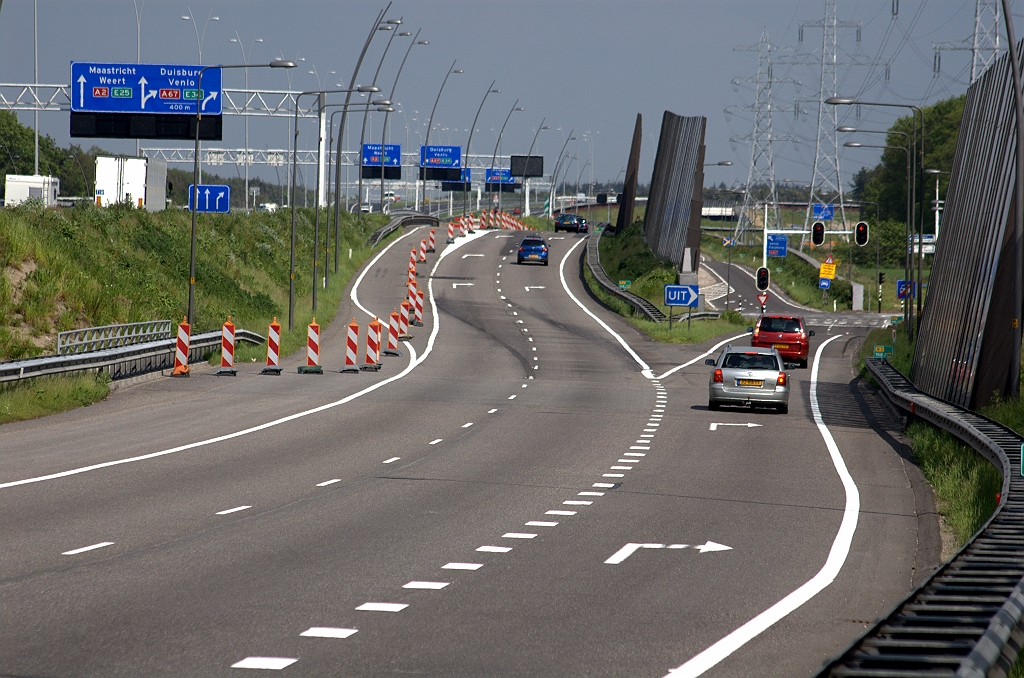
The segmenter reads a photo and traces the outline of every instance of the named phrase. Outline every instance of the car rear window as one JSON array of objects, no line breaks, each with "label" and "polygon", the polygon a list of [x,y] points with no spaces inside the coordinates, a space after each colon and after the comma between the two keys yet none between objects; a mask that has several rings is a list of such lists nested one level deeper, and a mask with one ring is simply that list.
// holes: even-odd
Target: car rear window
[{"label": "car rear window", "polygon": [[774,356],[770,354],[744,353],[730,353],[725,356],[723,368],[747,369],[778,370],[778,364]]},{"label": "car rear window", "polygon": [[539,247],[545,245],[544,241],[539,239],[524,239],[522,242],[522,246],[527,247]]},{"label": "car rear window", "polygon": [[767,317],[761,319],[760,327],[760,331],[765,332],[797,332],[801,331],[801,324],[798,319],[782,318],[773,318]]}]

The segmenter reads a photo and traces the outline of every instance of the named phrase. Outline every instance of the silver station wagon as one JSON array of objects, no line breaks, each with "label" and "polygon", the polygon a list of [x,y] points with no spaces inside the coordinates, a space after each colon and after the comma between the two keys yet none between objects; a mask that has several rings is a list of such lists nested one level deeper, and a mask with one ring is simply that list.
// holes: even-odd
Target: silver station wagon
[{"label": "silver station wagon", "polygon": [[724,405],[773,407],[783,414],[788,413],[789,388],[787,370],[796,367],[785,363],[777,349],[765,347],[739,347],[727,346],[717,360],[709,359],[704,362],[715,367],[709,380],[709,410],[717,410]]}]

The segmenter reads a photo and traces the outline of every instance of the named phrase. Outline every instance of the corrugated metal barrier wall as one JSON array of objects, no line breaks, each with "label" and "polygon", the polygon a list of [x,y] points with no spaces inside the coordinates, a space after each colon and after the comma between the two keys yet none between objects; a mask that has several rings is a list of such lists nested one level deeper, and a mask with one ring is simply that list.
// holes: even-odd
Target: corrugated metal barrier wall
[{"label": "corrugated metal barrier wall", "polygon": [[1013,259],[1012,234],[1016,134],[1014,120],[1013,88],[1009,62],[1005,53],[968,90],[937,245],[910,378],[917,387],[927,393],[971,410],[988,402],[996,391],[1006,394],[1010,376]]},{"label": "corrugated metal barrier wall", "polygon": [[673,262],[679,270],[685,270],[683,259],[686,248],[690,248],[692,268],[695,272],[699,256],[703,177],[705,117],[683,117],[665,110],[644,222],[644,236],[648,245],[659,258]]}]

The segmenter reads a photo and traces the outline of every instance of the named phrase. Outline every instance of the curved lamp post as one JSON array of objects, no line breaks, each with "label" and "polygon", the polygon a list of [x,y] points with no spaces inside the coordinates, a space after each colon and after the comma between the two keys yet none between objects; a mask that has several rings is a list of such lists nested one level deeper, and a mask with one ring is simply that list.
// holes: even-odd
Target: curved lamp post
[{"label": "curved lamp post", "polygon": [[[439,100],[449,76],[454,73],[457,74],[463,74],[463,70],[454,68],[458,60],[454,60],[451,66],[448,70],[439,90],[428,121],[426,136],[423,146],[428,146],[431,132],[433,119]],[[423,183],[424,203],[426,196],[426,180],[424,177]],[[418,198],[415,206],[416,210],[419,210]]]},{"label": "curved lamp post", "polygon": [[[498,150],[504,130],[513,112],[526,110],[522,107],[518,107],[518,98],[513,105],[502,126],[498,136],[492,157],[491,166],[493,168],[495,164]],[[501,185],[499,181],[498,202],[499,213],[501,209]]]},{"label": "curved lamp post", "polygon": [[[494,89],[495,80],[494,79],[487,89],[479,107],[469,131],[466,150],[466,164],[470,164],[471,142],[477,121],[483,106],[490,93],[501,93],[501,89]],[[463,191],[464,200],[463,209],[463,217],[465,217],[467,210],[467,196],[465,191]]]},{"label": "curved lamp post", "polygon": [[[385,187],[384,166],[384,149],[386,137],[389,114],[394,111],[393,104],[395,91],[406,62],[412,48],[417,45],[429,45],[429,41],[424,40],[420,41],[417,39],[422,29],[418,29],[407,49],[396,75],[391,92],[388,103],[382,105],[385,113],[384,120],[382,127],[381,144],[381,207],[383,212]],[[401,155],[399,155],[399,163],[401,163]]]},{"label": "curved lamp post", "polygon": [[[543,125],[547,117],[541,119],[541,121],[536,131],[527,154],[527,161],[528,163],[540,132],[543,130],[549,130],[550,126]],[[529,207],[528,202],[526,199],[528,178],[524,177],[524,188],[521,196],[522,216],[529,216]]]},{"label": "curved lamp post", "polygon": [[557,183],[557,176],[562,159],[568,144],[571,141],[578,140],[577,137],[572,136],[574,130],[570,130],[569,136],[566,140],[557,157],[556,162],[551,175],[551,185],[549,189],[548,211],[547,215],[548,223],[550,223],[550,218],[554,208],[554,200],[553,202],[555,184]]}]

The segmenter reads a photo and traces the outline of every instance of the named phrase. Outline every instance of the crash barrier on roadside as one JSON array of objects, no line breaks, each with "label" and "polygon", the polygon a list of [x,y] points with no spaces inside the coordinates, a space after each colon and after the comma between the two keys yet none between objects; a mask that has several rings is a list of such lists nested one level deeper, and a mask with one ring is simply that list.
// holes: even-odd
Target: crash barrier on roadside
[{"label": "crash barrier on roadside", "polygon": [[886,400],[908,419],[916,417],[942,428],[976,450],[1003,475],[995,512],[965,546],[837,658],[828,663],[817,676],[926,676],[945,675],[963,678],[1006,676],[1024,644],[1024,480],[1021,469],[1024,436],[977,413],[923,393],[884,359],[866,358],[866,364]]},{"label": "crash barrier on roadside", "polygon": [[178,326],[174,359],[174,368],[172,374],[175,376],[187,376],[189,372],[190,334],[191,327],[185,318]]},{"label": "crash barrier on roadside", "polygon": [[280,333],[281,327],[275,315],[273,320],[268,326],[266,366],[261,370],[260,374],[268,374],[278,376],[281,374],[281,368],[279,364],[280,344]]},{"label": "crash barrier on roadside", "polygon": [[230,314],[227,320],[222,327],[221,356],[221,363],[220,368],[216,370],[215,375],[220,376],[236,376],[237,371],[234,367],[235,335],[235,326],[231,320]]},{"label": "crash barrier on roadside", "polygon": [[65,355],[87,352],[172,338],[172,320],[158,320],[84,328],[59,332],[57,339],[57,355]]},{"label": "crash barrier on roadside", "polygon": [[307,360],[306,365],[298,367],[298,374],[324,374],[320,362],[320,326],[316,322],[315,316],[307,327]]},{"label": "crash barrier on roadside", "polygon": [[375,247],[386,237],[399,228],[410,226],[425,225],[434,228],[439,228],[440,221],[437,217],[411,212],[413,213],[393,213],[393,217],[389,223],[377,229],[370,235],[365,244],[367,247]]},{"label": "crash barrier on roadside", "polygon": [[601,265],[599,255],[599,243],[604,231],[602,230],[587,237],[586,263],[598,284],[608,292],[625,302],[654,322],[661,322],[668,318],[657,307],[648,300],[621,289],[609,277]]}]

